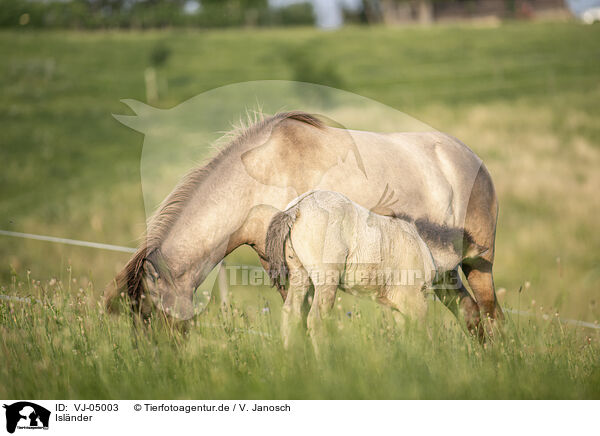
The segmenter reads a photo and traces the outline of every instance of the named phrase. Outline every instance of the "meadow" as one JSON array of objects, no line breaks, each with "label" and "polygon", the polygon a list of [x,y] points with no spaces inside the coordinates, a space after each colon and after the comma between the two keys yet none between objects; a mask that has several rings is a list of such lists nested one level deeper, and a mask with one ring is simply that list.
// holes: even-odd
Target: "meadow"
[{"label": "meadow", "polygon": [[[105,316],[98,302],[104,287],[127,261],[127,254],[0,236],[0,294],[32,298],[28,303],[0,300],[0,398],[600,398],[600,330],[560,324],[559,317],[595,322],[600,319],[600,235],[598,231],[600,166],[600,26],[584,26],[574,22],[509,22],[496,25],[446,25],[427,28],[348,27],[334,32],[300,29],[118,32],[0,31],[0,163],[0,229],[131,246],[135,246],[146,225],[139,170],[143,136],[119,124],[110,114],[128,112],[119,99],[130,98],[146,101],[144,72],[158,52],[166,53],[166,61],[155,69],[160,80],[158,107],[170,108],[202,92],[231,83],[253,80],[280,79],[313,82],[337,87],[380,101],[461,139],[481,157],[492,174],[500,201],[494,276],[503,307],[531,312],[530,318],[508,314],[504,335],[484,348],[466,335],[439,304],[432,302],[427,324],[397,328],[379,307],[344,295],[336,305],[331,345],[321,360],[316,362],[308,346],[285,353],[279,339],[280,295],[267,286],[231,286],[231,306],[224,314],[215,303],[195,322],[186,338],[155,325],[145,335],[135,334],[128,317]],[[251,249],[241,248],[230,255],[229,264],[259,264]]]}]

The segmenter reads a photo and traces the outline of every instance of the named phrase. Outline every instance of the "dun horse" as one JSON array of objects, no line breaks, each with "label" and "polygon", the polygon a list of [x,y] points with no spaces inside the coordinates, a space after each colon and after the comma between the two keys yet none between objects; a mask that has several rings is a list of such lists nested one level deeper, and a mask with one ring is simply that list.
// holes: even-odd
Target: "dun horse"
[{"label": "dun horse", "polygon": [[[401,212],[437,224],[463,228],[471,238],[463,243],[484,247],[479,256],[463,259],[462,267],[475,299],[461,286],[436,289],[437,294],[456,315],[462,314],[470,328],[478,327],[481,312],[493,320],[503,315],[496,301],[492,274],[497,208],[497,199],[490,175],[478,157],[458,140],[438,132],[384,134],[350,130],[327,126],[317,117],[302,112],[278,113],[248,127],[204,167],[192,170],[164,201],[148,225],[146,236],[138,250],[115,280],[116,286],[107,288],[105,299],[110,310],[122,294],[128,294],[134,311],[147,316],[153,305],[176,309],[172,314],[181,318],[193,316],[193,292],[218,262],[234,249],[246,243],[255,249],[265,269],[269,270],[269,260],[265,252],[265,236],[272,217],[299,195],[317,189],[339,192],[358,204],[382,215],[393,215]],[[285,298],[285,290],[280,288],[281,295]]]},{"label": "dun horse", "polygon": [[[460,230],[441,227],[424,221],[415,221],[407,217],[388,217],[376,214],[350,200],[341,194],[329,191],[314,191],[299,197],[284,211],[275,215],[267,230],[266,251],[271,267],[270,276],[280,288],[289,279],[287,294],[283,309],[282,326],[284,345],[288,345],[290,332],[293,326],[303,322],[304,305],[311,287],[315,290],[306,324],[316,347],[315,337],[322,320],[332,309],[338,288],[357,296],[366,296],[394,309],[398,319],[410,318],[422,319],[428,309],[424,293],[443,278],[446,272],[455,270],[463,258],[480,255],[481,249],[471,242],[463,252],[463,240],[470,237]],[[419,229],[431,245],[438,245],[436,262],[428,246],[419,233]],[[440,235],[449,236],[444,240],[440,240]]]}]

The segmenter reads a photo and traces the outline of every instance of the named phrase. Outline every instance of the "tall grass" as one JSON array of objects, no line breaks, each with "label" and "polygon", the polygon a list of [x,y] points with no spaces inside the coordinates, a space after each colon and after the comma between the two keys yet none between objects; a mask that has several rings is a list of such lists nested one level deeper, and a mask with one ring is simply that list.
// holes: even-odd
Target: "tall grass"
[{"label": "tall grass", "polygon": [[[0,354],[4,357],[0,370],[0,397],[5,398],[244,398],[524,398],[600,398],[600,335],[592,330],[567,328],[554,317],[515,320],[509,317],[501,335],[483,347],[474,339],[465,335],[456,323],[448,320],[442,307],[432,302],[427,323],[396,326],[390,313],[373,304],[347,299],[336,304],[326,347],[322,347],[319,359],[315,359],[309,341],[301,341],[288,351],[283,349],[279,334],[278,311],[265,310],[269,304],[262,299],[238,307],[235,301],[224,313],[215,305],[193,322],[185,335],[154,318],[148,327],[135,327],[129,317],[104,314],[96,299],[89,296],[89,289],[75,289],[65,282],[39,283],[34,281],[32,291],[40,300],[0,303]],[[15,282],[13,291],[28,284]]]}]

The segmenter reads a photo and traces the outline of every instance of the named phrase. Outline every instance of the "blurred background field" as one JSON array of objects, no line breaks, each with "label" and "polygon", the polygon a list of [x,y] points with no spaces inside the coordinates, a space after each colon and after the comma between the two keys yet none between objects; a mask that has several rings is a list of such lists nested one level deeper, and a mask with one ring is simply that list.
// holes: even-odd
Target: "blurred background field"
[{"label": "blurred background field", "polygon": [[[147,70],[155,71],[157,92],[151,104],[167,109],[205,91],[236,82],[270,79],[307,81],[339,88],[385,103],[465,142],[481,157],[492,174],[500,200],[495,275],[503,306],[594,322],[599,319],[600,237],[598,230],[600,174],[600,26],[563,20],[458,23],[423,27],[350,26],[329,32],[307,27],[199,30],[190,28],[94,31],[22,29],[0,30],[0,163],[0,229],[133,246],[144,230],[145,215],[140,180],[140,156],[144,136],[119,124],[110,114],[129,112],[118,100],[125,98],[147,101]],[[352,327],[324,372],[328,382],[289,384],[294,370],[308,378],[315,363],[305,356],[294,363],[284,356],[277,341],[239,332],[214,309],[192,333],[193,342],[169,346],[167,336],[138,349],[125,341],[131,334],[126,320],[103,319],[95,306],[104,287],[129,258],[126,254],[0,236],[0,294],[38,297],[54,310],[0,302],[0,397],[37,397],[32,379],[70,374],[80,385],[58,380],[40,392],[46,397],[234,397],[363,398],[500,397],[504,398],[599,397],[598,335],[594,330],[561,331],[555,322],[512,321],[507,343],[487,353],[463,337],[458,327],[443,332],[431,343],[418,328],[413,336],[386,332],[378,309],[349,297],[342,298],[341,320],[347,312],[367,311],[374,334],[370,344],[365,322]],[[231,286],[232,300],[245,330],[254,329],[277,336],[277,313],[282,303],[275,290],[260,286]],[[367,378],[364,385],[343,388],[345,383],[377,365],[390,372],[389,385]],[[345,371],[337,367],[353,357],[352,337],[361,337],[360,354],[376,352],[376,345],[386,348],[378,358],[362,359]],[[167,379],[151,389],[135,381],[118,385],[137,370],[144,379],[159,375]],[[257,264],[257,257],[247,248],[232,253],[230,263]],[[442,356],[458,377],[446,382],[437,356]],[[85,384],[85,371],[106,377]],[[22,381],[15,378],[24,365],[30,370]],[[213,376],[187,378],[194,369]],[[548,379],[559,380],[552,389],[543,384]],[[213,336],[208,325],[222,325]],[[484,385],[471,386],[470,375]],[[407,375],[416,370],[418,384]],[[389,359],[400,362],[395,370]],[[262,385],[271,376],[273,385]]]}]

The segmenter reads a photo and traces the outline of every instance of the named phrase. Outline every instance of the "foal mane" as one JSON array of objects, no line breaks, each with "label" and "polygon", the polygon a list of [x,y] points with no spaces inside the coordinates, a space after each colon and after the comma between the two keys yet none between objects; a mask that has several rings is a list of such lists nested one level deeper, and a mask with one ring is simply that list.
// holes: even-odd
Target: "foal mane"
[{"label": "foal mane", "polygon": [[319,128],[324,127],[324,123],[314,115],[300,111],[278,113],[266,118],[261,112],[245,126],[235,128],[224,137],[231,138],[228,145],[221,149],[208,163],[203,166],[193,169],[185,175],[174,189],[162,202],[147,223],[147,230],[138,249],[120,273],[115,278],[112,289],[105,294],[105,304],[109,311],[116,311],[116,301],[123,292],[129,296],[133,310],[138,312],[142,293],[143,261],[153,252],[159,248],[197,188],[210,172],[238,146],[251,140],[257,136],[264,130],[283,120],[289,119],[298,121]]}]

